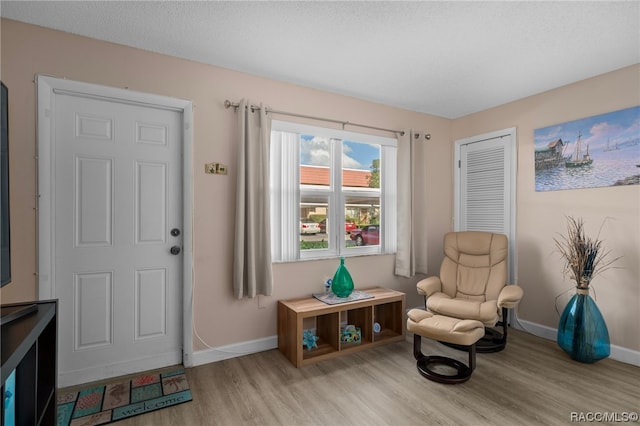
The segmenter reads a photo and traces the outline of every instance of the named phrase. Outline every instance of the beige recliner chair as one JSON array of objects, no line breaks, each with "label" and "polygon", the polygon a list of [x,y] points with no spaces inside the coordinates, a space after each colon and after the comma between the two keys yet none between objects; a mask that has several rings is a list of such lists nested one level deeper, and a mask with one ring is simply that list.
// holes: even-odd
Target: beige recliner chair
[{"label": "beige recliner chair", "polygon": [[[508,241],[505,235],[495,233],[476,231],[448,232],[444,238],[444,256],[439,277],[434,276],[424,279],[417,283],[417,292],[425,296],[425,309],[433,314],[465,320],[477,320],[485,326],[485,335],[477,343],[477,353],[498,352],[506,346],[508,321],[507,310],[517,306],[523,295],[522,288],[516,285],[507,285],[507,268]],[[502,326],[502,332],[495,328]],[[456,347],[455,343],[447,345]]]}]

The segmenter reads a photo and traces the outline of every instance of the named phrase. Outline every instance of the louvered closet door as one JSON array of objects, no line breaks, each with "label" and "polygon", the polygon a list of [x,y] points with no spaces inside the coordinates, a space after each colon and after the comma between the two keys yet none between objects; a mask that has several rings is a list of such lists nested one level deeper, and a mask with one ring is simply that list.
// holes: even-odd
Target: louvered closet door
[{"label": "louvered closet door", "polygon": [[455,231],[473,230],[503,233],[509,238],[509,279],[513,284],[517,274],[516,245],[516,206],[515,199],[516,177],[516,150],[515,146],[516,136],[515,129],[507,129],[502,131],[470,138],[456,142],[456,155],[458,162],[456,178],[455,216],[454,227]]},{"label": "louvered closet door", "polygon": [[510,135],[462,145],[460,146],[460,230],[476,230],[510,234],[510,200],[509,151],[505,139],[510,139]]}]

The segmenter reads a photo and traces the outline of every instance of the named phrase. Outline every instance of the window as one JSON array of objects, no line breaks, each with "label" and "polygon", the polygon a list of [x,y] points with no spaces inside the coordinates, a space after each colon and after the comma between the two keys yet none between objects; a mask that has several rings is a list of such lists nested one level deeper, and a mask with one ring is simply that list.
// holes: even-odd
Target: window
[{"label": "window", "polygon": [[272,124],[271,143],[271,200],[272,256],[274,261],[291,261],[305,259],[396,252],[396,139],[278,121],[274,120]]}]

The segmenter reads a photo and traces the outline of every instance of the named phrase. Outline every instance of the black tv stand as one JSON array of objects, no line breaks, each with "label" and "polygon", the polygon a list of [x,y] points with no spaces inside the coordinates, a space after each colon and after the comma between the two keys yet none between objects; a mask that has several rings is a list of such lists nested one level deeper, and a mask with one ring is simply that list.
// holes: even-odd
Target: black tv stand
[{"label": "black tv stand", "polygon": [[[1,326],[1,380],[3,401],[5,393],[5,382],[11,373],[15,370],[15,425],[54,425],[56,421],[56,403],[55,396],[57,381],[57,300],[51,300],[7,305],[2,305],[2,309],[6,312],[8,308],[24,314],[15,318]],[[0,424],[4,424],[5,408],[2,403]]]},{"label": "black tv stand", "polygon": [[4,306],[0,307],[0,325],[4,325],[23,316],[34,312],[38,310],[38,305],[34,303],[33,304]]}]

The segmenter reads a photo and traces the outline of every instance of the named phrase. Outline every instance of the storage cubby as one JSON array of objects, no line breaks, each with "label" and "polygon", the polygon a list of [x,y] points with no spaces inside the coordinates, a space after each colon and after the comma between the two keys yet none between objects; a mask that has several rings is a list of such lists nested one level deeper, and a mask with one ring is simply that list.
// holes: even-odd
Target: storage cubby
[{"label": "storage cubby", "polygon": [[[2,395],[6,398],[0,409],[0,424],[31,425],[54,425],[56,417],[56,402],[55,397],[57,378],[57,301],[37,301],[23,304],[2,305],[2,314],[4,323],[1,328],[1,353],[2,362],[1,371]],[[5,392],[9,377],[16,379],[12,386],[15,392],[8,405]],[[10,322],[6,319],[14,317]]]},{"label": "storage cubby", "polygon": [[[332,313],[310,318],[306,318],[306,320],[310,319],[315,320],[315,333],[318,338],[316,342],[316,347],[310,349],[305,347],[301,348],[303,351],[303,359],[310,359],[324,355],[338,350],[339,345],[338,342],[339,338],[337,330],[338,316],[336,313]],[[307,327],[302,330],[308,329]]]},{"label": "storage cubby", "polygon": [[[333,305],[329,305],[312,297],[278,301],[278,348],[296,367],[365,349],[377,345],[404,340],[404,329],[403,324],[404,316],[405,294],[397,291],[378,287],[361,290],[373,296],[372,298]],[[346,325],[351,325],[360,330],[360,342],[341,342],[341,329]],[[303,345],[303,330],[315,330],[317,347],[309,349]],[[381,330],[378,334],[374,332],[374,322],[380,323]]]},{"label": "storage cubby", "polygon": [[351,343],[340,341],[341,349],[346,349],[358,345],[370,343],[372,341],[371,334],[373,324],[372,319],[372,306],[362,307],[364,308],[351,309],[343,312],[346,317],[347,325],[352,325],[361,331],[361,341],[357,343]]},{"label": "storage cubby", "polygon": [[375,332],[373,337],[374,341],[380,341],[400,335],[403,335],[405,330],[403,318],[404,307],[404,303],[396,302],[383,305],[376,305],[374,308],[374,323],[378,323],[380,326],[380,331],[376,333]]}]

